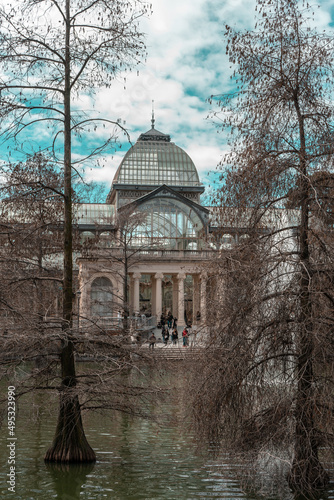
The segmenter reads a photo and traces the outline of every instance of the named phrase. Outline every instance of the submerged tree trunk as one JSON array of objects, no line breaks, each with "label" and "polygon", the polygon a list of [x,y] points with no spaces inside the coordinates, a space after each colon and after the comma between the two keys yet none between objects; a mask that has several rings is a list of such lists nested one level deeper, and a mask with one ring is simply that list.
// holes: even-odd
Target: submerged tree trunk
[{"label": "submerged tree trunk", "polygon": [[[289,485],[294,490],[302,492],[310,492],[324,488],[329,483],[329,477],[322,465],[319,459],[318,452],[319,443],[315,427],[314,414],[314,393],[313,352],[312,322],[309,320],[301,324],[301,328],[298,348],[299,352],[297,363],[297,370],[298,382],[296,399],[295,418],[295,434],[294,457],[291,470],[288,476]],[[308,291],[304,287],[304,293],[302,299],[302,316],[306,311],[309,315],[311,307],[308,298]],[[305,276],[302,279],[305,285],[306,281]]]},{"label": "submerged tree trunk", "polygon": [[78,396],[75,391],[76,385],[76,378],[74,352],[74,346],[71,337],[73,300],[72,227],[72,188],[71,177],[72,173],[71,164],[71,118],[70,99],[71,95],[70,78],[70,0],[66,0],[66,32],[64,110],[64,267],[63,290],[63,338],[61,348],[61,360],[62,382],[60,396],[60,403],[58,420],[54,442],[45,455],[45,461],[64,462],[88,462],[95,461],[96,457],[94,452],[89,445],[84,433]]},{"label": "submerged tree trunk", "polygon": [[310,492],[324,488],[329,483],[329,478],[320,461],[318,455],[318,440],[315,432],[313,410],[314,405],[312,399],[312,364],[308,359],[312,355],[307,345],[308,341],[304,338],[304,350],[300,355],[298,359],[298,371],[300,378],[298,385],[298,392],[296,406],[296,422],[294,454],[294,458],[288,478],[289,485],[293,490],[303,492]]},{"label": "submerged tree trunk", "polygon": [[312,311],[312,305],[310,291],[312,276],[310,265],[309,246],[309,184],[306,157],[306,150],[304,124],[304,119],[300,111],[297,97],[295,103],[299,126],[300,146],[300,173],[301,205],[299,235],[300,279],[300,314],[296,341],[297,353],[297,388],[295,414],[295,434],[294,457],[291,470],[288,477],[289,484],[292,489],[303,492],[321,489],[328,483],[329,478],[318,457],[318,439],[316,435],[314,416],[314,382],[313,361],[314,349]]},{"label": "submerged tree trunk", "polygon": [[62,352],[62,387],[60,395],[60,402],[58,419],[56,431],[53,443],[46,453],[44,460],[48,462],[65,462],[69,463],[88,462],[94,462],[96,457],[86,438],[83,427],[80,406],[78,396],[75,392],[76,381],[75,376],[74,351],[72,341],[69,340],[63,343]]}]

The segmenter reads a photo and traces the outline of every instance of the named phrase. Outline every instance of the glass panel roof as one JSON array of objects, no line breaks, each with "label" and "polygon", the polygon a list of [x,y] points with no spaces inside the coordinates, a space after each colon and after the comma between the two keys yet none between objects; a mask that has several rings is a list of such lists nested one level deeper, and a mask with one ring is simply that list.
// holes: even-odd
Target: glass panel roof
[{"label": "glass panel roof", "polygon": [[196,168],[193,162],[186,152],[173,143],[165,141],[143,140],[138,140],[136,144],[128,151],[122,161],[114,179],[114,183],[148,185],[161,185],[163,184],[175,186],[196,186],[201,185]]},{"label": "glass panel roof", "polygon": [[93,224],[98,223],[102,224],[111,223],[114,217],[114,206],[107,204],[100,204],[94,203],[88,204],[84,203],[74,205],[73,209],[75,221],[79,224]]}]

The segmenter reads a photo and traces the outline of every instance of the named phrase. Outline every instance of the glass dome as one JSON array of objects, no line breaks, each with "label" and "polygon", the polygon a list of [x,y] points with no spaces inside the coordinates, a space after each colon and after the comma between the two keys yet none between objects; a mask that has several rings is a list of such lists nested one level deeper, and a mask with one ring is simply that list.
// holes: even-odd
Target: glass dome
[{"label": "glass dome", "polygon": [[201,186],[195,165],[187,153],[170,141],[170,136],[163,134],[153,128],[151,130],[141,135],[135,145],[131,147],[124,157],[115,175],[113,183],[137,185],[146,185],[159,186],[165,184],[171,186]]}]

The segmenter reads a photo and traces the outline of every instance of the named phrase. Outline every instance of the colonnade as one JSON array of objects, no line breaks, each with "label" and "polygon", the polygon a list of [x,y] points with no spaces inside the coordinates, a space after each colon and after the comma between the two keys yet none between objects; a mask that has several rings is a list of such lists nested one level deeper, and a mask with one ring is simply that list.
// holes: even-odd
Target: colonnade
[{"label": "colonnade", "polygon": [[[178,326],[185,326],[184,314],[185,308],[185,291],[184,282],[187,275],[181,271],[180,273],[172,275],[172,310],[173,316],[178,318]],[[199,310],[201,317],[201,321],[205,322],[206,308],[206,275],[202,273],[200,274],[192,274],[193,282],[192,314],[195,321]],[[151,314],[159,319],[163,311],[163,303],[162,282],[164,278],[164,273],[155,273],[151,275]],[[132,312],[139,312],[140,308],[140,285],[141,273],[135,272],[130,275],[130,308]]]}]

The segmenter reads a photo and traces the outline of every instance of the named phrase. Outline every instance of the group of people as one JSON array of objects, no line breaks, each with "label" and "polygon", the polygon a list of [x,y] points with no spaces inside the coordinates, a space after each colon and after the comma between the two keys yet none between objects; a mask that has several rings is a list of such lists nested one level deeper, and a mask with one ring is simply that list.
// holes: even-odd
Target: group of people
[{"label": "group of people", "polygon": [[178,341],[178,333],[177,326],[174,326],[172,329],[171,334],[170,331],[167,324],[166,324],[162,326],[162,338],[165,345],[167,345],[169,340],[170,335],[171,336],[171,340],[174,345],[176,345]]},{"label": "group of people", "polygon": [[[167,347],[170,337],[172,344],[177,345],[178,343],[178,339],[177,318],[172,315],[170,310],[166,316],[163,312],[161,315],[160,321],[157,328],[161,328],[163,342]],[[183,346],[186,347],[189,345],[189,330],[186,326],[182,333]],[[149,347],[153,349],[157,340],[153,332],[149,340]]]},{"label": "group of people", "polygon": [[173,329],[177,327],[177,321],[178,321],[176,317],[173,317],[173,315],[170,310],[167,314],[163,313],[161,315],[160,319],[160,323],[161,329],[163,326],[167,326],[169,330],[170,329],[173,328]]},{"label": "group of people", "polygon": [[[164,313],[161,314],[160,321],[157,326],[161,328],[162,334],[162,339],[165,345],[167,345],[170,337],[173,344],[176,345],[178,342],[177,318],[172,315],[170,310],[166,316]],[[149,340],[149,347],[153,349],[157,340],[153,332]]]},{"label": "group of people", "polygon": [[169,311],[166,316],[163,312],[160,318],[160,323],[161,324],[157,325],[161,327],[162,334],[162,338],[165,345],[167,345],[170,337],[173,344],[176,345],[178,342],[177,318],[172,315],[171,311]]}]

